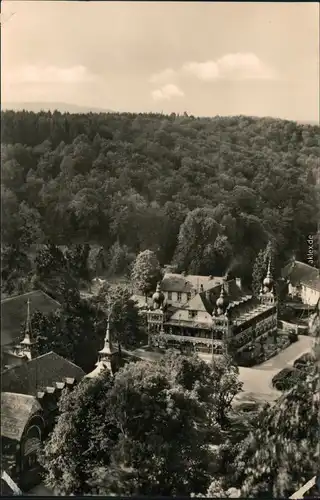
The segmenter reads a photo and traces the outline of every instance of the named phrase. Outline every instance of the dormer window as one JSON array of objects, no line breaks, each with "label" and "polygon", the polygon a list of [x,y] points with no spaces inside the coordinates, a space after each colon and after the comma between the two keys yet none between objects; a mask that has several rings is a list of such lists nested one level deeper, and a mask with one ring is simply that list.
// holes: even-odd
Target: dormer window
[{"label": "dormer window", "polygon": [[192,319],[197,317],[197,311],[194,311],[190,310],[189,312],[188,310],[188,315],[189,319]]}]

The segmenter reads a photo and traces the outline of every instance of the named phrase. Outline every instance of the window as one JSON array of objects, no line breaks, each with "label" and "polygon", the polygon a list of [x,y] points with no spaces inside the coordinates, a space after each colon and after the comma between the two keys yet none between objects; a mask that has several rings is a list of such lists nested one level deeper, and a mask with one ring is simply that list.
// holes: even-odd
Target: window
[{"label": "window", "polygon": [[168,300],[172,300],[172,292],[168,292]]},{"label": "window", "polygon": [[177,295],[177,301],[180,302],[181,302],[182,297],[182,293],[180,292],[178,292]]},{"label": "window", "polygon": [[215,354],[219,355],[223,354],[223,347],[220,345],[215,344],[213,347],[213,354]]},{"label": "window", "polygon": [[223,333],[222,331],[218,331],[216,330],[212,332],[212,335],[213,339],[220,340],[224,339],[223,338]]},{"label": "window", "polygon": [[191,298],[191,292],[188,292],[187,295],[187,300],[189,301]]},{"label": "window", "polygon": [[195,318],[197,315],[197,311],[191,311],[193,310],[189,311],[188,310],[188,315],[189,319]]}]

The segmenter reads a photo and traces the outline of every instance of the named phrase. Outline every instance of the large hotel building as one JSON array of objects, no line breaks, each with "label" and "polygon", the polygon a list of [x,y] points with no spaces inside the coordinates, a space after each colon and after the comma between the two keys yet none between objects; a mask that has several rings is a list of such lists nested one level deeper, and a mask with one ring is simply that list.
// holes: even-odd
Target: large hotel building
[{"label": "large hotel building", "polygon": [[146,311],[148,324],[149,344],[161,347],[177,347],[185,352],[200,351],[210,354],[222,354],[228,352],[239,362],[246,362],[260,354],[268,343],[275,343],[277,332],[277,301],[269,265],[268,272],[262,284],[259,296],[255,297],[243,291],[240,279],[231,279],[225,278],[183,275],[167,273],[157,287],[152,299],[152,306]]}]

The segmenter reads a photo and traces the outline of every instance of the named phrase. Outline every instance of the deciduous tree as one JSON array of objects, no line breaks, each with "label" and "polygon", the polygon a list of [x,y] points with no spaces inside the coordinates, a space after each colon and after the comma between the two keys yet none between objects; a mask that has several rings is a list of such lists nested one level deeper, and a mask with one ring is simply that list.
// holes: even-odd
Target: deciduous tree
[{"label": "deciduous tree", "polygon": [[98,306],[105,314],[105,316],[110,316],[110,325],[112,332],[112,336],[115,342],[119,342],[125,348],[132,347],[140,345],[141,341],[146,340],[146,333],[143,319],[139,314],[136,304],[132,298],[132,294],[128,288],[124,286],[119,286],[113,287],[105,283],[101,287],[96,296],[92,298],[92,302]]},{"label": "deciduous tree", "polygon": [[238,473],[242,487],[242,494],[246,496],[257,496],[265,495],[277,497],[289,496],[311,478],[318,473],[319,457],[319,422],[320,406],[319,393],[320,389],[318,372],[286,393],[273,406],[264,410],[257,421],[255,430],[243,445],[236,462]]},{"label": "deciduous tree", "polygon": [[180,385],[175,385],[163,366],[141,362],[128,365],[117,373],[112,387],[106,374],[89,382],[84,381],[61,403],[61,414],[57,424],[45,447],[42,463],[46,471],[46,483],[61,494],[82,494],[86,493],[129,495],[139,494],[160,495],[189,495],[191,491],[204,494],[209,484],[208,464],[210,457],[205,433],[199,424],[206,421],[206,415],[197,398],[193,398],[192,391],[187,391]]},{"label": "deciduous tree", "polygon": [[157,281],[160,279],[160,266],[157,258],[155,253],[149,250],[146,250],[138,255],[133,265],[131,276],[132,283],[135,289],[146,295],[155,289]]}]

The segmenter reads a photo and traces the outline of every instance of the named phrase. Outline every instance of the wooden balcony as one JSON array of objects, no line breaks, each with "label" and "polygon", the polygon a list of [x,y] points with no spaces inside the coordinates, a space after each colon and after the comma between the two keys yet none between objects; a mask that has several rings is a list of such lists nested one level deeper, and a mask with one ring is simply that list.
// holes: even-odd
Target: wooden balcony
[{"label": "wooden balcony", "polygon": [[149,333],[153,336],[158,338],[162,340],[171,340],[179,342],[186,342],[194,344],[204,344],[209,346],[213,345],[211,344],[216,342],[221,343],[221,341],[214,339],[210,338],[198,337],[186,336],[182,335],[178,335],[166,333]]}]

